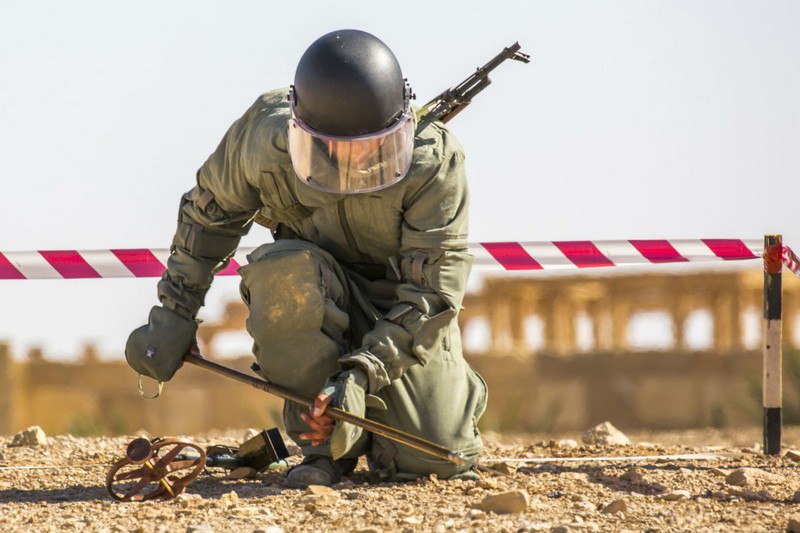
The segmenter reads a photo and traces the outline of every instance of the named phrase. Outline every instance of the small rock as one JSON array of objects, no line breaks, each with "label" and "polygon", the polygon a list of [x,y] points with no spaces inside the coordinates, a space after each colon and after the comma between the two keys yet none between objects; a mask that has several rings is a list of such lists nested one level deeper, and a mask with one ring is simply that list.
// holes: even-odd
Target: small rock
[{"label": "small rock", "polygon": [[687,490],[674,490],[663,494],[658,497],[661,499],[667,501],[679,501],[687,499],[691,497],[691,493]]},{"label": "small rock", "polygon": [[607,514],[614,514],[627,512],[628,506],[627,501],[623,499],[619,499],[613,501],[607,505],[602,509],[602,513]]},{"label": "small rock", "polygon": [[257,477],[258,471],[250,467],[243,466],[235,469],[230,472],[226,477],[226,479],[233,480],[238,480],[252,478]]},{"label": "small rock", "polygon": [[800,515],[794,515],[788,519],[788,522],[786,528],[786,533],[800,533]]},{"label": "small rock", "polygon": [[489,478],[481,479],[476,482],[476,486],[483,489],[498,489],[498,484],[496,480]]},{"label": "small rock", "polygon": [[476,486],[468,490],[467,493],[468,496],[476,496],[482,494],[485,490],[481,488]]},{"label": "small rock", "polygon": [[309,495],[321,496],[322,495],[333,495],[338,498],[339,492],[327,486],[317,485],[309,485],[305,490],[304,494]]},{"label": "small rock", "polygon": [[590,502],[586,501],[581,501],[573,504],[573,508],[578,511],[585,513],[591,513],[596,512],[597,509],[595,505]]},{"label": "small rock", "polygon": [[284,530],[280,527],[276,525],[268,525],[268,526],[255,529],[252,533],[283,533]]},{"label": "small rock", "polygon": [[304,505],[308,511],[310,506],[315,508],[322,507],[327,507],[336,505],[339,500],[339,494],[335,492],[332,494],[308,495],[298,500],[298,503]]},{"label": "small rock", "polygon": [[799,490],[795,492],[793,496],[793,501],[796,503],[800,503],[800,490]]},{"label": "small rock", "polygon": [[735,470],[725,478],[727,483],[734,486],[742,486],[751,485],[755,483],[776,484],[782,483],[783,479],[781,477],[757,468],[746,467]]},{"label": "small rock", "polygon": [[632,467],[619,477],[622,480],[631,483],[640,483],[643,479],[643,475],[640,469]]},{"label": "small rock", "polygon": [[490,468],[496,471],[506,475],[512,475],[516,472],[517,468],[513,465],[507,462],[500,462],[489,465]]},{"label": "small rock", "polygon": [[8,447],[33,446],[46,446],[48,443],[46,433],[38,426],[32,426],[13,436],[11,441]]},{"label": "small rock", "polygon": [[174,499],[181,508],[187,508],[197,504],[203,499],[201,495],[197,494],[181,493]]},{"label": "small rock", "polygon": [[561,439],[556,442],[557,447],[572,449],[577,448],[579,445],[577,441],[573,439]]},{"label": "small rock", "polygon": [[788,450],[785,455],[785,457],[791,460],[796,462],[800,462],[800,451],[794,450]]},{"label": "small rock", "polygon": [[483,519],[487,517],[487,513],[482,510],[478,509],[471,509],[468,514],[468,517],[472,519]]},{"label": "small rock", "polygon": [[772,499],[772,495],[766,490],[762,490],[757,492],[751,489],[744,489],[728,488],[727,493],[731,496],[738,497],[743,499],[746,501],[768,501]]},{"label": "small rock", "polygon": [[133,432],[133,436],[136,437],[140,437],[149,439],[151,438],[151,434],[146,430],[142,428],[139,429]]},{"label": "small rock", "polygon": [[568,526],[564,525],[558,525],[550,528],[550,533],[568,533],[570,532],[570,528]]},{"label": "small rock", "polygon": [[228,510],[229,513],[234,515],[241,516],[254,516],[262,514],[265,514],[265,509],[258,507],[251,506],[249,507],[235,507]]},{"label": "small rock", "polygon": [[234,491],[229,492],[224,494],[220,497],[220,504],[230,507],[234,506],[239,503],[239,498],[238,494]]},{"label": "small rock", "polygon": [[356,500],[363,499],[367,496],[361,492],[354,490],[346,490],[341,493],[346,499],[351,500]]},{"label": "small rock", "polygon": [[355,485],[352,481],[348,479],[345,479],[337,483],[331,487],[336,490],[343,490],[352,489],[356,486]]},{"label": "small rock", "polygon": [[189,525],[186,529],[186,533],[213,533],[213,529],[208,525],[202,524],[196,525]]},{"label": "small rock", "polygon": [[709,472],[717,476],[723,477],[727,477],[730,473],[732,471],[720,468],[711,468]]},{"label": "small rock", "polygon": [[248,428],[244,433],[242,437],[242,442],[245,442],[259,434],[261,432],[257,429],[253,428]]},{"label": "small rock", "polygon": [[630,441],[626,435],[613,426],[610,422],[606,421],[586,431],[582,436],[583,442],[587,444],[612,445],[629,445]]},{"label": "small rock", "polygon": [[528,493],[520,489],[486,496],[476,507],[487,512],[493,512],[499,514],[511,514],[521,512],[528,508],[530,502]]}]

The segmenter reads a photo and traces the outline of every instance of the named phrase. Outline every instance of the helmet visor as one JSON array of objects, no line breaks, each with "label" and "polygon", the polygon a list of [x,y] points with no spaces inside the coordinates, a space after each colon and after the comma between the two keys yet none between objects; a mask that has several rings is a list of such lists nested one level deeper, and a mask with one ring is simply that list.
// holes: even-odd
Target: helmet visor
[{"label": "helmet visor", "polygon": [[415,129],[414,114],[408,108],[398,120],[388,128],[372,134],[352,137],[329,136],[316,131],[305,124],[293,113],[289,121],[288,146],[293,166],[299,179],[310,186],[327,192],[351,194],[380,190],[400,181],[409,170],[412,157]]}]

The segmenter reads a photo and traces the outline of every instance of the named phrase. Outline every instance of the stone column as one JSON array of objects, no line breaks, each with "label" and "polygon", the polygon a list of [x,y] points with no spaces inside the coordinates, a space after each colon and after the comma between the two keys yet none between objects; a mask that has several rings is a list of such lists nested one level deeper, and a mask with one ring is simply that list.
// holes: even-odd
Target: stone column
[{"label": "stone column", "polygon": [[509,297],[507,305],[509,310],[509,325],[508,329],[510,338],[511,348],[515,354],[523,354],[531,351],[526,344],[524,325],[525,317],[525,308],[522,296],[517,295]]},{"label": "stone column", "polygon": [[614,351],[624,352],[629,350],[628,335],[628,328],[631,315],[631,307],[628,301],[618,295],[614,295],[611,307],[611,349]]},{"label": "stone column", "polygon": [[741,349],[742,345],[740,321],[741,321],[741,316],[738,294],[724,290],[717,293],[713,299],[712,308],[712,313],[714,325],[714,350],[720,352],[726,352]]},{"label": "stone column", "polygon": [[685,322],[690,310],[687,302],[679,295],[675,295],[670,302],[669,312],[671,317],[673,338],[673,349],[677,351],[686,351],[685,326]]},{"label": "stone column", "polygon": [[544,326],[545,350],[561,354],[570,354],[576,351],[574,304],[568,296],[562,293],[549,298],[542,303],[542,315]]},{"label": "stone column", "polygon": [[490,299],[488,308],[489,320],[491,331],[491,347],[492,355],[508,355],[513,349],[512,341],[510,309],[506,298],[494,297]]},{"label": "stone column", "polygon": [[586,309],[592,321],[594,346],[593,351],[609,351],[612,345],[611,324],[611,312],[610,308],[604,300],[599,300],[590,303]]}]

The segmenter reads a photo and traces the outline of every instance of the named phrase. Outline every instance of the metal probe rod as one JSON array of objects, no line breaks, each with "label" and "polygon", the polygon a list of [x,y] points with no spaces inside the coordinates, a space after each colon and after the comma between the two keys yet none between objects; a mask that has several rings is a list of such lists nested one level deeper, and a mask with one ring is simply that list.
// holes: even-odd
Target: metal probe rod
[{"label": "metal probe rod", "polygon": [[[462,464],[464,460],[460,452],[456,452],[421,438],[368,419],[357,416],[336,407],[328,406],[324,412],[333,419],[349,423],[376,434],[439,458],[449,461],[455,464]],[[184,357],[184,361],[251,386],[297,404],[309,407],[313,407],[313,400],[288,389],[261,379],[253,377],[233,369],[205,359],[189,351]]]}]

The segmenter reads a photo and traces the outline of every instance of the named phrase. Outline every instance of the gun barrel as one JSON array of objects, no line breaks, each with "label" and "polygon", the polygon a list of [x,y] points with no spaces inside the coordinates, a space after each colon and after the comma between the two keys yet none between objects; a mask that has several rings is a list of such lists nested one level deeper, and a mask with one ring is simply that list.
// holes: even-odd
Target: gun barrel
[{"label": "gun barrel", "polygon": [[482,66],[477,68],[476,71],[459,84],[443,92],[425,104],[418,112],[418,119],[431,118],[440,120],[446,123],[471,103],[471,99],[490,84],[489,73],[500,65],[503,61],[510,59],[526,63],[530,63],[530,55],[520,51],[520,44],[517,42],[505,48],[488,62]]}]

